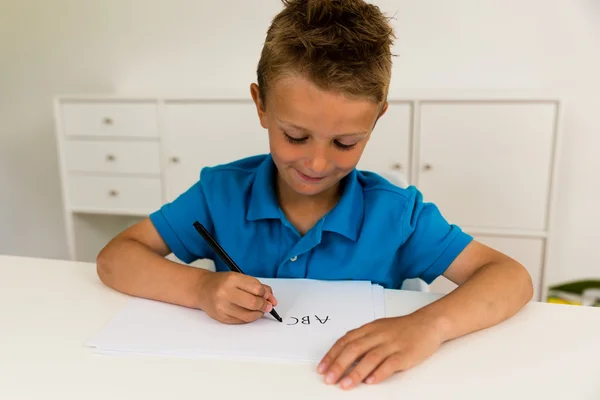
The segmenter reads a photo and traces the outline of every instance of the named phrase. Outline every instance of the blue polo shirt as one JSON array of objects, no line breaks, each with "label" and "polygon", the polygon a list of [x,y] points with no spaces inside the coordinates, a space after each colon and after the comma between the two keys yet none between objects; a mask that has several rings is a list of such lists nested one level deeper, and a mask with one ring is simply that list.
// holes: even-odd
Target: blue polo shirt
[{"label": "blue polo shirt", "polygon": [[276,167],[269,154],[250,157],[222,165],[203,168],[198,181],[171,203],[166,204],[150,215],[150,219],[172,252],[183,262],[190,263],[197,259],[213,259],[217,271],[230,271],[194,228],[193,222],[199,220],[246,274],[257,277],[276,278],[301,278],[331,280],[368,280],[388,288],[399,288],[405,279],[418,277],[429,283],[444,272],[450,264],[472,239],[458,227],[447,222],[434,204],[424,202],[421,194],[415,187],[399,188],[375,173],[354,170],[342,180],[343,193],[337,205],[302,237],[288,220],[278,205],[275,187]]}]

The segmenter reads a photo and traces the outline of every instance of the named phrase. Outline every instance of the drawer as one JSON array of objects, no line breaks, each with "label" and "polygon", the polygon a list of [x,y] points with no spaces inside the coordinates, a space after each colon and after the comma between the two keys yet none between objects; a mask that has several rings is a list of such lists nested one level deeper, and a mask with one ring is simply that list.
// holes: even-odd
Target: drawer
[{"label": "drawer", "polygon": [[66,103],[62,105],[62,112],[64,131],[67,136],[117,137],[133,137],[137,138],[146,137],[156,138],[159,134],[158,123],[158,112],[157,105],[153,103],[117,102],[119,103]]},{"label": "drawer", "polygon": [[118,212],[147,215],[162,206],[161,183],[160,178],[124,177],[110,177],[90,176],[83,174],[69,174],[69,203],[71,209],[77,211],[104,212]]},{"label": "drawer", "polygon": [[158,142],[123,142],[117,141],[113,142],[101,141],[67,140],[65,144],[66,170],[80,172],[99,172],[133,174],[160,174],[160,148]]}]

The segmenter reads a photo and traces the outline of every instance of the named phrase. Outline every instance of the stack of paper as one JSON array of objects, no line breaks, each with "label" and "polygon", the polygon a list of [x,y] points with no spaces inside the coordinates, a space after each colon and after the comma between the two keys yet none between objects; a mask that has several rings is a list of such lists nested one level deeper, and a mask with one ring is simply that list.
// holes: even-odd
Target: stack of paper
[{"label": "stack of paper", "polygon": [[193,357],[214,357],[292,360],[297,361],[318,362],[338,339],[351,330],[385,316],[384,291],[382,287],[365,281],[321,281],[301,279],[259,279],[264,283],[270,285],[278,302],[276,309],[284,323],[279,322],[267,313],[260,319],[251,323],[238,325],[223,324],[211,318],[202,311],[145,299],[133,298],[123,310],[87,344],[98,352],[107,353],[130,353]]}]

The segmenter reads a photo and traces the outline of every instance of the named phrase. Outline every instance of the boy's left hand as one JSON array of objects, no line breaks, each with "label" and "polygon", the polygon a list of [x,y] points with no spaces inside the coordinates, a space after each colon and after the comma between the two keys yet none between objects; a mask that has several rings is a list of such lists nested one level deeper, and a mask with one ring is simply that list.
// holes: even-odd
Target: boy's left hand
[{"label": "boy's left hand", "polygon": [[[339,383],[343,389],[349,389],[364,381],[369,384],[377,383],[387,378],[397,371],[407,370],[423,361],[435,352],[443,342],[441,333],[429,319],[416,313],[401,317],[379,319],[349,332],[337,341],[323,358],[318,368],[318,372],[324,375],[326,383],[330,384],[337,383],[344,374],[348,373]],[[356,366],[349,372],[347,370],[356,362]]]}]

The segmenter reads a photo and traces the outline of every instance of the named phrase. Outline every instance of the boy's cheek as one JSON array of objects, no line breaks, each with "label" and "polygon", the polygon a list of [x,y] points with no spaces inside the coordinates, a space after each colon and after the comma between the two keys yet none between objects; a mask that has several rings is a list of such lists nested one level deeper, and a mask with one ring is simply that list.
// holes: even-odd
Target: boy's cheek
[{"label": "boy's cheek", "polygon": [[353,168],[355,168],[359,161],[362,153],[359,149],[354,149],[356,150],[346,152],[350,154],[343,154],[337,157],[333,161],[333,162],[337,169],[346,173],[351,172]]},{"label": "boy's cheek", "polygon": [[300,162],[308,158],[305,149],[302,149],[302,146],[298,146],[286,143],[275,143],[275,145],[271,146],[272,150],[272,155],[275,163],[281,166],[286,166]]}]

